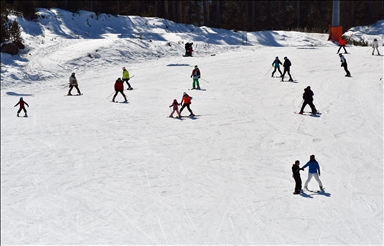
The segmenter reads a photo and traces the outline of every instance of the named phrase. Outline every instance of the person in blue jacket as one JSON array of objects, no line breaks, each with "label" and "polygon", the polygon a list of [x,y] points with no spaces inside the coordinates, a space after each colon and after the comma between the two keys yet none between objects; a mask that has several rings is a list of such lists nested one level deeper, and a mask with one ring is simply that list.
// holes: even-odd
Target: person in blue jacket
[{"label": "person in blue jacket", "polygon": [[304,169],[307,167],[309,167],[308,179],[307,179],[305,183],[304,188],[308,190],[308,184],[312,178],[313,176],[319,184],[320,190],[323,190],[323,186],[321,180],[319,179],[320,173],[320,168],[318,163],[315,158],[315,155],[311,155],[310,158],[310,160],[301,168]]},{"label": "person in blue jacket", "polygon": [[274,61],[273,61],[272,65],[274,68],[273,73],[272,71],[272,76],[273,78],[277,68],[278,72],[279,70],[280,76],[281,77],[282,77],[282,73],[280,69],[280,65],[282,65],[282,63],[276,55],[276,57]]}]

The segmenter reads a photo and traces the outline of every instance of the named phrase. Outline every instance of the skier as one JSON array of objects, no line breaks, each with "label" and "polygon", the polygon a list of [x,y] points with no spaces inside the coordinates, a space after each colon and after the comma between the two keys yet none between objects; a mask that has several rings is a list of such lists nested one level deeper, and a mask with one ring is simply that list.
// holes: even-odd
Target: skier
[{"label": "skier", "polygon": [[318,163],[315,159],[315,155],[311,155],[310,158],[310,160],[301,168],[304,169],[307,167],[309,167],[308,178],[305,183],[304,188],[308,190],[308,184],[312,178],[313,177],[315,178],[319,185],[321,191],[323,188],[321,180],[319,179],[320,173],[320,168]]},{"label": "skier", "polygon": [[380,55],[378,47],[379,47],[379,45],[377,39],[375,38],[372,44],[373,52],[372,50],[372,55],[374,55],[374,52],[376,48],[378,55]]},{"label": "skier", "polygon": [[129,82],[128,81],[130,80],[130,76],[128,71],[127,71],[125,67],[122,68],[123,72],[122,77],[123,82],[126,82],[128,86],[127,90],[132,90],[132,88]]},{"label": "skier", "polygon": [[180,110],[180,115],[181,113],[186,106],[187,108],[190,113],[189,117],[190,116],[195,116],[190,108],[190,104],[191,104],[192,97],[191,97],[185,92],[183,92],[183,98],[182,96],[181,102],[182,106]]},{"label": "skier", "polygon": [[345,52],[345,54],[349,53],[347,52],[345,47],[346,45],[346,41],[344,37],[342,35],[339,41],[339,46],[340,46],[337,52],[337,55],[342,47],[343,48]]},{"label": "skier", "polygon": [[300,174],[300,170],[305,170],[302,168],[300,168],[300,163],[298,159],[297,161],[296,159],[295,164],[292,165],[292,171],[293,177],[295,181],[295,192],[292,194],[300,194],[302,187],[302,182]]},{"label": "skier", "polygon": [[191,56],[192,58],[192,54],[193,50],[192,47],[193,43],[191,43],[187,42],[185,45],[185,49],[186,51],[185,56]]},{"label": "skier", "polygon": [[193,88],[191,89],[199,89],[200,91],[199,79],[201,74],[199,69],[197,65],[195,65],[195,66],[190,77],[193,78]]},{"label": "skier", "polygon": [[284,57],[284,61],[283,68],[284,66],[284,71],[281,77],[281,79],[282,77],[281,82],[284,81],[284,77],[286,73],[287,72],[290,78],[289,81],[292,82],[293,80],[290,73],[290,66],[292,65],[290,61],[287,57]]},{"label": "skier", "polygon": [[280,76],[281,77],[282,77],[282,73],[280,69],[280,63],[282,66],[282,63],[276,55],[276,57],[274,61],[273,61],[272,65],[274,68],[273,73],[272,71],[272,76],[273,78],[277,68],[278,72],[279,70]]},{"label": "skier", "polygon": [[341,67],[344,67],[344,69],[346,73],[346,75],[344,76],[348,77],[352,76],[351,75],[347,67],[347,62],[344,56],[340,53],[339,55],[341,63]]},{"label": "skier", "polygon": [[78,87],[77,77],[76,79],[75,74],[76,73],[72,73],[69,79],[69,88],[70,88],[68,92],[67,96],[72,96],[71,92],[74,86],[77,89],[78,95],[82,95]]},{"label": "skier", "polygon": [[178,109],[178,106],[182,104],[178,103],[176,99],[174,99],[173,102],[169,107],[173,107],[173,110],[169,117],[170,117],[174,118],[173,117],[174,112],[177,112],[178,116],[178,118],[181,118],[181,115]]},{"label": "skier", "polygon": [[119,91],[122,94],[125,100],[124,102],[127,102],[127,99],[125,94],[124,93],[124,84],[123,80],[120,79],[122,78],[118,78],[115,83],[114,87],[115,91],[115,93],[113,97],[112,102],[115,102],[115,99]]},{"label": "skier", "polygon": [[20,114],[21,110],[23,110],[25,114],[24,117],[27,117],[27,111],[24,105],[27,105],[29,107],[28,103],[23,100],[23,97],[20,97],[19,101],[14,107],[18,106],[19,104],[19,110],[17,112],[17,117],[19,117],[19,112]]},{"label": "skier", "polygon": [[311,86],[306,86],[308,87],[304,89],[304,92],[302,97],[304,101],[300,111],[299,114],[303,114],[303,111],[305,107],[307,104],[311,107],[312,113],[312,114],[316,114],[317,112],[316,108],[313,103],[313,96],[314,94],[310,87]]}]

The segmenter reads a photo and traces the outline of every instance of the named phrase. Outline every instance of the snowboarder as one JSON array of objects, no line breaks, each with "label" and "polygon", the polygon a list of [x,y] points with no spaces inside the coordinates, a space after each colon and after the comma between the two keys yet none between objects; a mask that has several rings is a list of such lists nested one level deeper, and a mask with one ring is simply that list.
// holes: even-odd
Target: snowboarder
[{"label": "snowboarder", "polygon": [[194,79],[193,80],[192,89],[199,89],[200,91],[199,79],[201,74],[199,69],[197,65],[195,65],[195,66],[190,77]]},{"label": "snowboarder", "polygon": [[300,168],[300,163],[298,159],[297,161],[296,159],[295,164],[292,165],[292,171],[293,177],[295,181],[295,192],[292,194],[300,194],[302,187],[302,182],[300,174],[300,170],[305,170],[302,168]]},{"label": "snowboarder", "polygon": [[72,95],[71,92],[74,86],[77,89],[78,95],[81,95],[81,93],[78,86],[77,78],[75,77],[75,73],[72,73],[69,79],[69,88],[70,88],[67,95],[70,96]]},{"label": "snowboarder", "polygon": [[191,56],[192,58],[192,54],[193,50],[192,47],[193,43],[191,43],[187,42],[185,45],[185,49],[186,51],[185,56],[188,57],[186,56]]},{"label": "snowboarder", "polygon": [[303,114],[304,109],[307,104],[311,107],[312,113],[312,114],[316,114],[317,112],[315,105],[313,103],[313,96],[314,94],[310,87],[311,86],[306,86],[308,87],[304,89],[304,92],[302,97],[303,99],[303,104],[299,113],[299,114]]},{"label": "snowboarder", "polygon": [[180,115],[181,113],[186,106],[187,108],[190,113],[189,117],[190,116],[195,116],[190,108],[190,104],[191,104],[192,97],[191,97],[185,92],[183,92],[183,98],[182,96],[181,102],[182,106],[180,110]]},{"label": "snowboarder", "polygon": [[178,116],[178,118],[181,118],[181,115],[178,109],[178,106],[182,104],[178,103],[176,99],[174,99],[173,102],[169,107],[173,107],[173,110],[169,117],[170,117],[174,118],[173,117],[174,112],[177,112]]},{"label": "snowboarder", "polygon": [[374,52],[376,48],[378,55],[380,55],[378,47],[379,47],[379,45],[377,39],[375,38],[372,44],[373,52],[372,50],[372,55],[374,55]]},{"label": "snowboarder", "polygon": [[272,64],[272,65],[274,68],[273,73],[272,71],[272,76],[273,78],[277,68],[278,72],[279,70],[280,76],[281,77],[282,77],[282,73],[280,69],[280,63],[282,66],[282,62],[279,59],[277,55],[275,59]]},{"label": "snowboarder", "polygon": [[130,80],[130,76],[128,71],[127,71],[125,67],[122,68],[123,72],[122,77],[123,82],[126,82],[128,86],[127,90],[132,90],[132,88],[129,82],[128,81]]},{"label": "snowboarder", "polygon": [[114,87],[115,91],[115,93],[113,97],[112,102],[115,102],[115,99],[119,91],[122,94],[125,100],[124,102],[127,102],[127,99],[125,94],[124,93],[124,84],[123,80],[120,79],[122,78],[118,78],[115,83]]},{"label": "snowboarder", "polygon": [[293,80],[290,73],[290,66],[292,65],[290,61],[287,57],[284,57],[284,61],[283,68],[284,66],[284,71],[281,77],[282,78],[281,81],[284,81],[284,77],[286,73],[287,72],[290,78],[289,81],[292,82]]},{"label": "snowboarder", "polygon": [[346,73],[345,77],[346,75],[346,77],[350,77],[351,75],[347,67],[347,65],[348,67],[347,62],[344,56],[340,53],[339,55],[341,63],[341,67],[344,67],[344,69]]},{"label": "snowboarder", "polygon": [[21,110],[23,110],[25,115],[23,116],[26,117],[27,117],[27,111],[24,105],[27,105],[29,107],[28,103],[23,100],[23,97],[20,97],[19,101],[14,107],[18,106],[19,104],[19,110],[17,112],[17,117],[19,117],[19,112],[20,114]]},{"label": "snowboarder", "polygon": [[304,169],[307,167],[309,167],[308,178],[305,183],[304,188],[308,190],[308,184],[312,178],[313,176],[319,184],[320,190],[323,190],[323,186],[321,180],[319,179],[320,173],[320,168],[318,163],[315,159],[315,155],[311,155],[310,158],[310,160],[301,168]]},{"label": "snowboarder", "polygon": [[346,41],[344,37],[342,35],[339,41],[339,46],[340,46],[337,52],[337,55],[342,47],[343,48],[345,52],[346,55],[348,53],[345,47],[346,45]]}]

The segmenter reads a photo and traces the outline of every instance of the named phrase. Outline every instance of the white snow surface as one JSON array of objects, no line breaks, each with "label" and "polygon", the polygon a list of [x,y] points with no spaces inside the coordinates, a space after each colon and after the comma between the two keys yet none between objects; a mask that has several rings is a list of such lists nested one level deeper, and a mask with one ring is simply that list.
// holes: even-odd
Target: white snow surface
[{"label": "white snow surface", "polygon": [[[1,245],[117,245],[347,245],[383,245],[383,56],[371,55],[372,47],[348,46],[346,57],[352,77],[347,78],[336,53],[338,46],[327,40],[327,34],[279,31],[241,32],[180,24],[164,19],[133,16],[113,16],[82,11],[74,14],[58,9],[39,9],[40,19],[35,23],[18,17],[26,47],[21,55],[11,56],[1,52]],[[321,168],[321,179],[325,188],[323,193],[304,192],[300,195],[293,195],[294,185],[291,168],[295,160],[300,160],[303,167],[311,154],[315,154]],[[114,82],[121,74],[124,65],[133,77],[130,82],[134,90],[126,92],[128,103],[111,103]],[[171,119],[169,106],[174,99],[180,100],[184,91],[193,97],[191,107],[197,118]],[[296,82],[282,82],[277,78],[271,78],[271,64],[275,57],[288,57],[292,63],[291,71]],[[317,117],[295,114],[302,102],[303,89],[308,86],[314,91],[314,103],[322,114]],[[370,41],[376,36],[382,45],[383,20],[370,27],[352,29]],[[82,96],[67,97],[69,75],[76,71]],[[202,72],[200,84],[204,91],[188,90],[192,86],[191,71],[196,64]],[[27,118],[16,116],[18,98],[22,96],[29,105]],[[185,42],[194,42],[194,57],[182,57]],[[309,184],[309,189],[318,190],[318,183],[313,179]],[[307,177],[307,169],[301,172],[303,185]]]}]

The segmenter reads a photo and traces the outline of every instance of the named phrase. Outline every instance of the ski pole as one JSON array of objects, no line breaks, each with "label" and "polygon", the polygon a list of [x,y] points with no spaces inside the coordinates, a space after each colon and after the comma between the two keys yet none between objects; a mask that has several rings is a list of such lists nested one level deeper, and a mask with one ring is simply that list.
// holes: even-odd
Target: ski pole
[{"label": "ski pole", "polygon": [[303,104],[304,100],[304,98],[301,103],[298,107],[301,108]]},{"label": "ski pole", "polygon": [[210,83],[208,81],[201,78],[200,79],[202,80],[208,83]]},{"label": "ski pole", "polygon": [[111,96],[113,96],[111,95],[115,92],[112,92],[107,98],[107,99]]},{"label": "ski pole", "polygon": [[273,66],[272,66],[265,75],[265,76],[269,73]]},{"label": "ski pole", "polygon": [[296,80],[296,79],[292,72],[291,73],[291,74],[294,80]]}]

